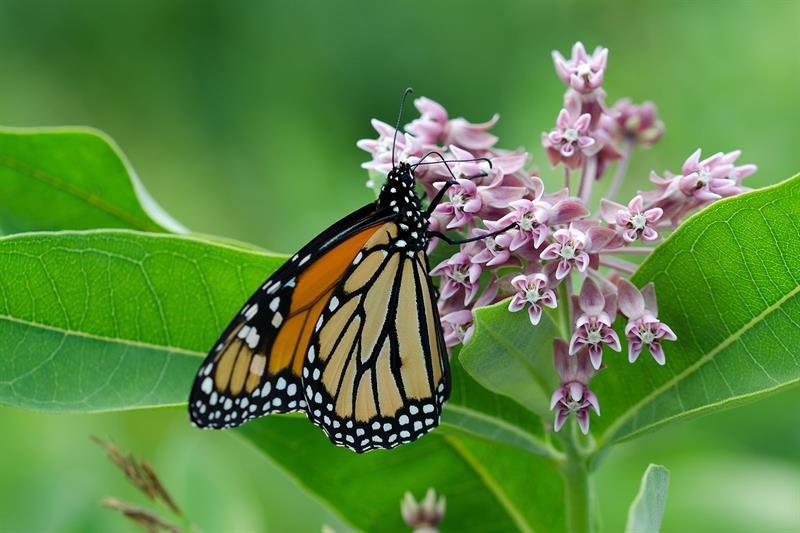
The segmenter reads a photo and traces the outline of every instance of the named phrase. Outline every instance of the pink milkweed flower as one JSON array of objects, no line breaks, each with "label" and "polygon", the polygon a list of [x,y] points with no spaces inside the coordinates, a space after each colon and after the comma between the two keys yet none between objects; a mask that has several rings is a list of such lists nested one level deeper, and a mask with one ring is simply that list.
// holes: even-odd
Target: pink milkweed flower
[{"label": "pink milkweed flower", "polygon": [[563,108],[557,117],[556,126],[551,132],[542,134],[542,145],[547,151],[548,159],[553,167],[562,161],[568,169],[575,169],[582,165],[584,156],[594,156],[600,148],[594,137],[589,135],[589,128],[591,120],[591,115],[587,113],[579,115],[571,113],[568,109]]},{"label": "pink milkweed flower", "polygon": [[[735,166],[729,173],[726,178],[734,182],[735,184],[740,186],[743,179],[751,175],[757,171],[757,166],[753,164],[747,164],[740,166]],[[733,165],[741,154],[741,150],[736,150],[723,155],[720,159],[720,164]],[[748,189],[739,186],[736,193],[743,192]]]},{"label": "pink milkweed flower", "polygon": [[706,202],[736,194],[736,182],[727,178],[734,170],[734,166],[725,160],[723,152],[717,153],[701,161],[701,149],[697,149],[686,161],[682,168],[682,176],[679,180],[679,185],[682,192],[688,196],[692,196],[700,202]]},{"label": "pink milkweed flower", "polygon": [[[451,229],[471,224],[474,218],[479,217],[483,219],[490,218],[498,212],[504,212],[510,202],[523,197],[527,191],[524,187],[510,186],[506,184],[501,171],[497,166],[489,169],[480,167],[479,162],[470,160],[475,157],[470,153],[452,145],[449,152],[462,162],[454,163],[450,170],[457,178],[457,184],[450,187],[447,191],[449,202],[443,202],[436,207],[435,212],[444,215],[448,220],[447,228]],[[473,179],[465,179],[465,176],[475,176],[486,173],[487,185],[478,185]],[[440,189],[445,186],[445,182],[438,182],[433,184],[434,189]],[[433,165],[438,168],[443,165]]]},{"label": "pink milkweed flower", "polygon": [[602,85],[607,61],[608,49],[598,46],[591,55],[588,55],[582,43],[577,41],[572,48],[572,56],[568,61],[557,51],[553,51],[552,55],[556,71],[560,79],[571,88],[581,93],[588,93],[597,89]]},{"label": "pink milkweed flower", "polygon": [[438,144],[448,145],[452,144],[467,150],[480,151],[488,150],[497,142],[498,138],[487,132],[499,121],[499,115],[495,114],[489,121],[478,124],[471,123],[463,118],[449,119],[446,109],[440,104],[426,97],[420,97],[413,102],[415,106],[421,114],[420,118],[416,119],[406,126],[406,130],[419,137],[422,142],[433,145]]},{"label": "pink milkweed flower", "polygon": [[482,151],[490,149],[497,142],[498,138],[487,132],[499,121],[499,114],[494,114],[491,119],[485,122],[477,124],[468,122],[465,118],[457,118],[449,121],[446,128],[447,134],[444,141],[447,144],[453,144],[468,150],[477,151]]},{"label": "pink milkweed flower", "polygon": [[511,280],[511,284],[517,291],[508,306],[509,311],[514,312],[521,310],[527,305],[529,306],[528,311],[530,321],[533,326],[537,325],[541,319],[542,309],[542,305],[552,308],[557,307],[556,297],[554,291],[547,287],[548,283],[548,277],[544,274],[538,273],[527,275],[520,275],[516,276]]},{"label": "pink milkweed flower", "polygon": [[[431,233],[440,232],[444,231],[446,221],[443,221],[440,215],[434,212],[429,218],[428,223],[428,228]],[[439,243],[439,238],[435,236],[431,236],[426,249],[426,253],[429,255],[435,250]]]},{"label": "pink milkweed flower", "polygon": [[440,299],[450,299],[460,291],[464,291],[464,305],[468,304],[476,295],[479,289],[482,266],[472,262],[470,256],[463,252],[459,252],[435,267],[430,272],[430,276],[438,276],[442,278],[440,286]]},{"label": "pink milkweed flower", "polygon": [[589,265],[589,256],[585,249],[588,243],[588,238],[586,234],[574,227],[573,223],[567,228],[558,230],[553,234],[554,242],[546,247],[540,255],[540,259],[558,261],[558,267],[555,274],[556,279],[560,280],[566,277],[574,266],[581,272],[584,272]]},{"label": "pink milkweed flower", "polygon": [[475,180],[476,183],[480,183],[487,177],[492,170],[488,164],[482,160],[476,160],[475,156],[470,152],[461,149],[451,144],[448,149],[442,156],[447,161],[457,160],[457,162],[444,163],[438,158],[430,157],[428,161],[432,164],[424,166],[427,170],[424,177],[425,181],[434,183],[438,181],[444,181],[461,178]]},{"label": "pink milkweed flower", "polygon": [[594,372],[587,350],[583,349],[573,356],[568,355],[566,342],[561,339],[554,339],[554,366],[560,378],[561,384],[551,397],[550,408],[555,410],[554,430],[559,431],[570,414],[574,412],[582,433],[587,434],[589,429],[589,410],[593,409],[598,416],[600,412],[599,403],[596,396],[588,387],[588,383]]},{"label": "pink milkweed flower", "polygon": [[[470,224],[482,207],[482,202],[479,196],[477,184],[472,181],[467,179],[460,178],[456,180],[457,184],[453,185],[448,188],[446,193],[450,202],[443,202],[436,206],[434,212],[443,216],[447,221],[446,229],[451,229]],[[438,182],[433,185],[435,189],[441,189],[445,186],[445,182]]]},{"label": "pink milkweed flower", "polygon": [[388,173],[392,168],[392,152],[394,146],[394,157],[396,161],[416,162],[423,154],[426,147],[417,139],[408,133],[398,132],[395,146],[394,141],[395,128],[374,118],[371,123],[379,135],[379,139],[363,139],[356,142],[359,148],[368,152],[373,156],[372,160],[361,164],[362,168],[375,170],[382,173]]},{"label": "pink milkweed flower", "polygon": [[[465,249],[471,256],[473,262],[496,268],[513,264],[518,264],[518,260],[512,256],[509,248],[512,238],[507,232],[494,236],[486,237],[482,239],[466,245]],[[492,232],[479,228],[475,228],[471,233],[472,237],[483,236]]]},{"label": "pink milkweed flower", "polygon": [[441,317],[441,321],[445,345],[449,348],[456,345],[465,343],[469,341],[474,332],[474,319],[471,311],[465,309],[446,314]]},{"label": "pink milkweed flower", "polygon": [[601,120],[605,129],[617,139],[628,141],[636,145],[652,146],[662,137],[665,129],[663,122],[657,119],[657,110],[655,104],[647,100],[639,105],[633,104],[629,98],[623,98],[615,103],[608,114]]},{"label": "pink milkweed flower", "polygon": [[656,185],[657,189],[653,191],[646,191],[642,193],[643,198],[651,203],[651,206],[660,208],[663,212],[661,219],[668,219],[672,222],[673,226],[677,226],[681,218],[693,208],[699,206],[702,202],[682,192],[680,185],[681,176],[672,174],[668,172],[664,172],[664,178],[658,176],[655,172],[651,172],[650,177],[650,181]]},{"label": "pink milkweed flower", "polygon": [[[602,360],[602,345],[606,343],[613,351],[622,351],[618,335],[612,328],[612,317],[616,312],[616,301],[610,299],[611,306],[607,305],[606,299],[598,287],[591,279],[587,278],[584,282],[578,301],[582,314],[576,319],[575,330],[570,341],[569,354],[574,355],[585,346],[588,347],[589,357],[594,368],[599,370]],[[613,306],[613,310],[608,308]]]},{"label": "pink milkweed flower", "polygon": [[520,150],[514,151],[503,151],[499,150],[493,152],[491,159],[493,166],[497,167],[502,175],[508,175],[515,174],[523,168],[529,157],[528,153]]},{"label": "pink milkweed flower", "polygon": [[601,128],[596,128],[592,133],[599,148],[596,153],[597,165],[595,179],[601,179],[611,163],[619,160],[623,158],[623,154],[617,147],[608,133]]},{"label": "pink milkweed flower", "polygon": [[655,224],[663,216],[663,210],[657,206],[644,210],[644,200],[642,195],[637,195],[629,202],[627,207],[609,200],[602,199],[600,205],[600,211],[605,221],[618,227],[622,230],[622,237],[626,242],[631,243],[639,238],[643,241],[650,242],[657,240],[659,235],[655,228]]},{"label": "pink milkweed flower", "polygon": [[657,319],[657,308],[653,283],[646,285],[641,292],[632,284],[624,279],[620,279],[618,285],[618,300],[619,310],[628,318],[628,322],[624,329],[629,345],[629,361],[634,363],[645,346],[659,365],[665,365],[665,356],[661,343],[662,339],[673,341],[678,338],[668,326]]},{"label": "pink milkweed flower", "polygon": [[523,199],[508,203],[508,207],[513,210],[496,221],[485,221],[486,226],[496,231],[515,223],[518,225],[506,233],[511,236],[509,248],[512,252],[533,241],[533,248],[539,248],[545,240],[549,233],[547,223],[548,213],[539,202]]},{"label": "pink milkweed flower", "polygon": [[448,120],[448,114],[446,110],[442,105],[435,101],[426,97],[421,97],[414,100],[414,105],[420,113],[420,117],[412,121],[410,124],[406,125],[405,129],[416,136],[423,142],[427,144],[434,145],[439,144],[443,138],[446,124]]}]

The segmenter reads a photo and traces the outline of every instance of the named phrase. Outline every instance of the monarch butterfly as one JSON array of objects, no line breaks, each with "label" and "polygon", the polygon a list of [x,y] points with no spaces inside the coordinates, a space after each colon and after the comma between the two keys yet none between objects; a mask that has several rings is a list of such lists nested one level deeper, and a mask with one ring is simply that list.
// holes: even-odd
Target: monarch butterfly
[{"label": "monarch butterfly", "polygon": [[[393,152],[392,168],[376,202],[361,208],[325,230],[279,268],[243,306],[200,367],[190,394],[189,409],[192,422],[199,427],[220,429],[237,426],[256,417],[274,413],[303,412],[336,444],[360,453],[377,448],[389,448],[412,441],[436,427],[451,387],[448,357],[441,328],[426,250],[431,235],[427,220],[448,186],[442,188],[426,209],[415,192],[414,166],[404,162],[395,165]],[[458,242],[434,233],[452,244]]]}]

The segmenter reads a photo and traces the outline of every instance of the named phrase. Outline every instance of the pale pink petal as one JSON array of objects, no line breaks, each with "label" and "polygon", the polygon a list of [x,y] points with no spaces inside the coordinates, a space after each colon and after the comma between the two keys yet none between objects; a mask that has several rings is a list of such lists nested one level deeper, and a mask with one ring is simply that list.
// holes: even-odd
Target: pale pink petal
[{"label": "pale pink petal", "polygon": [[541,319],[542,312],[542,308],[539,304],[531,303],[528,310],[529,318],[532,325],[538,325]]},{"label": "pale pink petal", "polygon": [[584,282],[584,283],[580,293],[579,302],[580,308],[588,315],[597,315],[602,312],[605,304],[605,299],[602,293],[595,283],[588,277]]},{"label": "pale pink petal", "polygon": [[556,278],[560,280],[564,278],[568,275],[571,270],[572,266],[570,262],[565,260],[561,260],[558,264],[558,267],[556,271]]},{"label": "pale pink petal", "polygon": [[645,312],[645,304],[644,299],[641,293],[635,286],[625,279],[620,279],[618,286],[618,303],[620,311],[631,320],[638,318]]}]

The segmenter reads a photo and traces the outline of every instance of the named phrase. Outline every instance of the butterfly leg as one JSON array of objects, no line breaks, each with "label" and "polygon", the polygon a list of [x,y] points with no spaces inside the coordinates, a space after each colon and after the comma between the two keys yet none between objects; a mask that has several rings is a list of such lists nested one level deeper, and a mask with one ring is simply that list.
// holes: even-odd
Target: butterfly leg
[{"label": "butterfly leg", "polygon": [[499,230],[487,234],[465,239],[452,239],[439,231],[429,232],[429,236],[439,238],[452,245],[458,245],[476,241],[499,235],[519,225],[515,222]]},{"label": "butterfly leg", "polygon": [[[430,202],[425,214],[429,217],[435,208],[441,201],[447,190],[452,186],[459,183],[454,179],[445,181],[443,187],[439,190],[434,198]],[[471,180],[487,176],[489,174],[483,172],[478,174],[470,176],[464,176],[463,179]],[[421,200],[425,199],[425,195],[423,195],[420,199]]]}]

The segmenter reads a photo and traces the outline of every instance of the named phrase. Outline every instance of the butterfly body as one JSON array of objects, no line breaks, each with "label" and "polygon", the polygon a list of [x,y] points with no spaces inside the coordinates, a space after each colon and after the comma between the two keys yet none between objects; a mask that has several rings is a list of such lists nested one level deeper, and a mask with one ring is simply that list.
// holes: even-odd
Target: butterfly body
[{"label": "butterfly body", "polygon": [[442,408],[450,393],[449,367],[425,250],[429,241],[428,216],[415,193],[415,183],[411,167],[401,162],[389,175],[377,201],[349,215],[319,235],[276,271],[246,303],[200,367],[190,398],[190,416],[197,426],[219,429],[231,427],[267,414],[303,411],[336,444],[361,452],[376,448],[389,448],[415,439],[437,426]]}]

